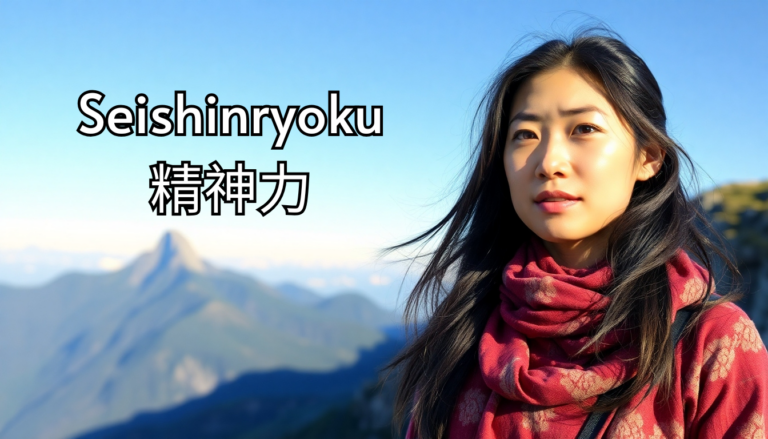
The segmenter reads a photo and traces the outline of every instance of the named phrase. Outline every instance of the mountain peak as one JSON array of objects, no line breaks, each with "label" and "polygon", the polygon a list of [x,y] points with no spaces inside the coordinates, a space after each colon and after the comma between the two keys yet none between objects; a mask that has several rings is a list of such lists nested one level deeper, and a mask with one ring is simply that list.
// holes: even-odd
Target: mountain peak
[{"label": "mountain peak", "polygon": [[168,270],[183,269],[189,271],[201,273],[206,271],[206,265],[199,257],[192,248],[188,241],[177,231],[167,231],[162,237],[153,251],[140,256],[132,266],[132,272],[130,278],[130,284],[137,285],[153,273],[164,270]]}]

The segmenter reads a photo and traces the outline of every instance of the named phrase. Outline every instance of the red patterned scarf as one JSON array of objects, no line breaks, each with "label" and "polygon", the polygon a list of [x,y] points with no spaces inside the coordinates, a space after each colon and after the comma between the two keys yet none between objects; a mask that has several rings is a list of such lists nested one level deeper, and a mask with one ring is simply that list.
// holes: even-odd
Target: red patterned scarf
[{"label": "red patterned scarf", "polygon": [[[588,335],[600,322],[610,299],[600,293],[611,280],[611,270],[606,261],[586,269],[572,269],[559,266],[547,251],[539,239],[535,238],[520,248],[504,270],[500,304],[491,314],[479,344],[479,363],[468,379],[457,400],[449,426],[449,439],[533,438],[541,437],[542,429],[556,428],[560,433],[549,431],[546,437],[575,437],[587,415],[575,403],[593,404],[597,396],[621,384],[635,374],[634,364],[630,359],[637,356],[636,349],[630,344],[631,332],[618,330],[612,332],[600,346],[592,346],[580,355],[576,354],[588,341]],[[700,298],[705,290],[706,271],[695,263],[681,250],[667,265],[673,300],[673,313]],[[602,362],[592,361],[597,350],[601,353]],[[556,427],[547,420],[557,418]]]}]

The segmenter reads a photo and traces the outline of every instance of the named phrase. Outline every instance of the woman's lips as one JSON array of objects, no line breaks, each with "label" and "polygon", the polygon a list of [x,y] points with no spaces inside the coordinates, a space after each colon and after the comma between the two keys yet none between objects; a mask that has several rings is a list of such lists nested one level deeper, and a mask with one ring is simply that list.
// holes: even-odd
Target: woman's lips
[{"label": "woman's lips", "polygon": [[559,213],[563,212],[580,201],[580,199],[568,200],[562,199],[557,201],[548,201],[546,200],[539,202],[534,203],[538,206],[538,208],[547,213]]}]

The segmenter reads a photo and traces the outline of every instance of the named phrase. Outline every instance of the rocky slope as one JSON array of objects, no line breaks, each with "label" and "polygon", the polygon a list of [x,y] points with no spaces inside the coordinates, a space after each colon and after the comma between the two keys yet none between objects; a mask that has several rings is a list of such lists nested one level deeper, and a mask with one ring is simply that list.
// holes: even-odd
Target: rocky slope
[{"label": "rocky slope", "polygon": [[744,280],[743,289],[746,294],[739,304],[748,313],[755,323],[764,341],[768,340],[768,181],[743,183],[725,185],[704,193],[700,197],[702,205],[716,227],[727,239],[733,251]]}]

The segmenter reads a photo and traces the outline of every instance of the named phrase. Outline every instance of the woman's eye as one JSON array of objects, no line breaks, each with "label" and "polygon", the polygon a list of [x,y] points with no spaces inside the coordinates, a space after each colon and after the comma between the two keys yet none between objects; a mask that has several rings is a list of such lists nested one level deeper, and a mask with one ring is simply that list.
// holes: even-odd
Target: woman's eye
[{"label": "woman's eye", "polygon": [[535,133],[531,131],[527,130],[520,130],[516,132],[515,132],[513,136],[513,140],[520,140],[535,139],[536,137]]},{"label": "woman's eye", "polygon": [[596,132],[600,131],[595,126],[584,124],[582,124],[577,126],[575,130],[574,129],[575,134],[587,134]]}]

